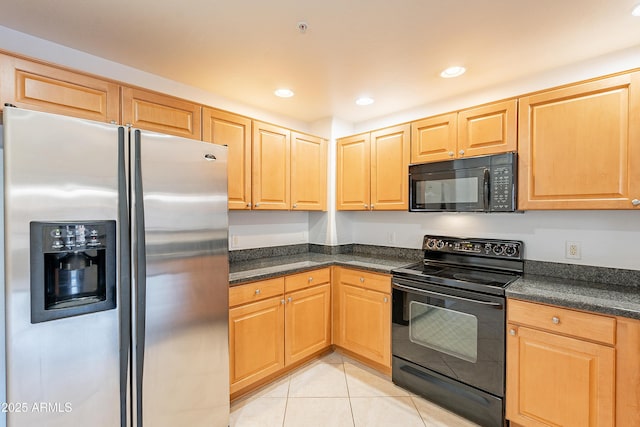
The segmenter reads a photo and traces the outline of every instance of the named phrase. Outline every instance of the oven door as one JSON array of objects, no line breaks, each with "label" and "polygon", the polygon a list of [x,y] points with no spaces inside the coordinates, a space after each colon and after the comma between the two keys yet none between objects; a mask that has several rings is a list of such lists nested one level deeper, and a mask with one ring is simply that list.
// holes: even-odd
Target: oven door
[{"label": "oven door", "polygon": [[498,396],[504,396],[505,356],[505,297],[487,295],[423,283],[417,284],[410,280],[394,277],[393,282],[392,327],[392,351],[393,355],[456,380]]},{"label": "oven door", "polygon": [[458,212],[469,211],[488,211],[490,207],[489,191],[490,179],[490,169],[486,167],[480,167],[460,169],[452,169],[434,172],[414,172],[424,169],[426,165],[418,165],[410,174],[410,211],[454,211]]}]

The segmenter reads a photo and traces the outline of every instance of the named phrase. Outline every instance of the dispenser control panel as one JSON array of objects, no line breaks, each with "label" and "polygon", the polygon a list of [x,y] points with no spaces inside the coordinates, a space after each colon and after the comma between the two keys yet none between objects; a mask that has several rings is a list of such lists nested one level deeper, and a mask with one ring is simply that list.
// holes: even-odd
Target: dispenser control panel
[{"label": "dispenser control panel", "polygon": [[43,233],[43,248],[45,252],[63,252],[76,250],[99,249],[104,249],[106,244],[106,227],[104,223],[63,223],[59,224],[51,223],[42,225]]}]

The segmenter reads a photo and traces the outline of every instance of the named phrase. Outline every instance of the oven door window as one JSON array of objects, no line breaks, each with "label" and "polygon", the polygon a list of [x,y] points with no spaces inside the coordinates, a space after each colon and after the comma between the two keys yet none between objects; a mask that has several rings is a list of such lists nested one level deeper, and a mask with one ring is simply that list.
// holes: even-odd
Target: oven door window
[{"label": "oven door window", "polygon": [[451,310],[411,300],[409,307],[409,338],[411,342],[452,356],[473,363],[477,362],[478,346],[478,319],[474,315]]}]

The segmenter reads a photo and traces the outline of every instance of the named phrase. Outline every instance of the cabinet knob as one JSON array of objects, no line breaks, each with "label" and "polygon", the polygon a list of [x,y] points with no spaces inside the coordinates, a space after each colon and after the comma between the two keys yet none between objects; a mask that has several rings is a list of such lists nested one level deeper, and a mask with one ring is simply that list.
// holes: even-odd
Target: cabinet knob
[{"label": "cabinet knob", "polygon": [[293,206],[292,206],[294,209],[297,208],[297,204],[293,204]]},{"label": "cabinet knob", "polygon": [[292,297],[288,297],[287,300],[288,303],[291,303],[292,301]]},{"label": "cabinet knob", "polygon": [[255,291],[255,295],[259,295],[261,291],[259,290],[261,289],[256,289]]},{"label": "cabinet knob", "polygon": [[517,335],[516,334],[516,330],[512,328],[509,330],[509,334],[513,336]]},{"label": "cabinet knob", "polygon": [[453,151],[449,151],[448,153],[449,157],[453,157],[454,156],[454,152]]},{"label": "cabinet knob", "polygon": [[459,155],[464,155],[465,151],[464,150],[460,150],[459,153]]},{"label": "cabinet knob", "polygon": [[632,203],[633,206],[639,206],[640,204],[640,199],[633,199],[631,203]]},{"label": "cabinet knob", "polygon": [[282,303],[284,306],[285,302],[285,299],[282,299],[281,301],[281,305]]},{"label": "cabinet knob", "polygon": [[385,302],[383,303],[388,303],[388,297],[384,297],[383,301]]},{"label": "cabinet knob", "polygon": [[560,319],[556,316],[554,316],[553,318],[552,316],[552,321],[554,324],[558,324],[560,323]]},{"label": "cabinet knob", "polygon": [[111,120],[110,123],[111,124],[115,124],[118,123],[114,120]]},{"label": "cabinet knob", "polygon": [[259,207],[259,205],[261,204],[258,203],[254,204],[254,207]]},{"label": "cabinet knob", "polygon": [[368,209],[368,204],[364,204],[364,208]]},{"label": "cabinet knob", "polygon": [[372,210],[374,209],[374,205],[373,204],[370,206]]},{"label": "cabinet knob", "polygon": [[251,203],[247,203],[246,206],[247,208],[251,208]]},{"label": "cabinet knob", "polygon": [[363,277],[359,277],[361,278],[359,279],[361,283],[364,283],[365,279]]},{"label": "cabinet knob", "polygon": [[308,282],[312,282],[313,281],[313,277],[310,276],[308,279]]},{"label": "cabinet knob", "polygon": [[126,123],[125,126],[129,128],[133,127],[132,126],[132,124],[130,123]]}]

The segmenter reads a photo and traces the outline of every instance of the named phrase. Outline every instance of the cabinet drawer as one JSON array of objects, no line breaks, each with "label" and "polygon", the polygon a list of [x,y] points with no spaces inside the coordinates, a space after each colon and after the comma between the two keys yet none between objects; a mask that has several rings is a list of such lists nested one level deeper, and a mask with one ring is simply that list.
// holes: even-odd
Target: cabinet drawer
[{"label": "cabinet drawer", "polygon": [[616,323],[615,318],[557,307],[509,299],[507,304],[508,322],[524,325],[548,331],[612,345],[615,345]]},{"label": "cabinet drawer", "polygon": [[284,278],[282,277],[236,286],[229,289],[229,306],[231,307],[260,300],[279,295],[283,295],[284,291]]},{"label": "cabinet drawer", "polygon": [[372,290],[389,294],[391,291],[391,279],[389,275],[370,273],[354,269],[342,268],[338,268],[337,271],[339,275],[339,282]]},{"label": "cabinet drawer", "polygon": [[285,277],[285,292],[290,292],[306,288],[307,287],[330,282],[330,268],[326,268],[313,270],[291,275]]}]

